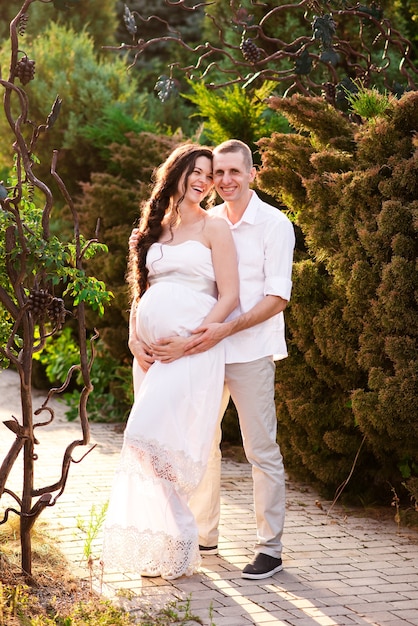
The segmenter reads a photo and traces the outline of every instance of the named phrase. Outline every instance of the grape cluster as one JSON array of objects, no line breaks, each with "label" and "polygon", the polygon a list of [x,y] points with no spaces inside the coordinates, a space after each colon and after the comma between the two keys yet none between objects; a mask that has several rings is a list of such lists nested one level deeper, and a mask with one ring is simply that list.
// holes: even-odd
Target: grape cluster
[{"label": "grape cluster", "polygon": [[39,319],[43,320],[47,317],[53,322],[56,328],[60,329],[64,324],[66,313],[64,302],[61,298],[54,297],[45,290],[41,289],[32,289],[28,299],[28,307],[35,319]]},{"label": "grape cluster", "polygon": [[330,102],[334,102],[336,94],[336,85],[330,82],[328,82],[323,84],[322,89],[324,95],[326,99]]},{"label": "grape cluster", "polygon": [[52,297],[47,291],[40,289],[32,289],[29,296],[28,301],[28,307],[31,312],[35,318],[43,317],[47,311],[52,298]]},{"label": "grape cluster", "polygon": [[22,13],[19,19],[17,30],[19,35],[22,36],[25,34],[26,29],[29,18],[29,15],[26,13]]},{"label": "grape cluster", "polygon": [[65,320],[66,311],[65,310],[64,301],[60,298],[53,297],[48,305],[47,310],[48,315],[50,319],[54,322],[56,327],[60,329],[63,325]]},{"label": "grape cluster", "polygon": [[19,79],[22,84],[25,85],[29,82],[34,79],[35,71],[35,61],[29,59],[26,55],[20,59],[16,65],[15,71],[16,75]]},{"label": "grape cluster", "polygon": [[257,47],[257,45],[249,38],[241,40],[240,49],[242,53],[245,60],[251,63],[255,63],[259,61],[262,55],[261,49]]}]

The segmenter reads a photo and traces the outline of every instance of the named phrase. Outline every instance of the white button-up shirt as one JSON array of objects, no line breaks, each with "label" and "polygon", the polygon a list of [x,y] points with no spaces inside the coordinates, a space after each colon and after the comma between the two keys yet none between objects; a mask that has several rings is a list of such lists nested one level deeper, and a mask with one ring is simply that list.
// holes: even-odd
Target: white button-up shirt
[{"label": "white button-up shirt", "polygon": [[[295,237],[292,223],[281,211],[264,202],[253,192],[249,203],[240,221],[233,225],[229,220],[225,203],[215,207],[208,212],[226,219],[231,229],[237,251],[240,286],[240,304],[226,320],[233,319],[248,311],[267,295],[279,296],[286,300],[290,299],[292,284],[291,277]],[[238,332],[225,339],[226,363],[249,362],[272,354],[276,360],[287,357],[285,335],[284,316],[282,312],[267,320],[250,328]]]}]

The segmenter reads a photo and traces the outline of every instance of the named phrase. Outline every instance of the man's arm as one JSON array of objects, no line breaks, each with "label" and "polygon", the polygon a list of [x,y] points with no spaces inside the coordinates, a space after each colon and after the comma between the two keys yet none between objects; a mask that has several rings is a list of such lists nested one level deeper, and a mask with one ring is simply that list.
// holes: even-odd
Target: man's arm
[{"label": "man's arm", "polygon": [[184,354],[190,355],[206,351],[215,345],[221,340],[238,332],[252,327],[269,319],[275,315],[285,310],[288,301],[279,296],[271,295],[267,295],[258,303],[247,312],[230,321],[222,323],[214,323],[199,327],[193,333],[199,336],[190,338],[184,347]]}]

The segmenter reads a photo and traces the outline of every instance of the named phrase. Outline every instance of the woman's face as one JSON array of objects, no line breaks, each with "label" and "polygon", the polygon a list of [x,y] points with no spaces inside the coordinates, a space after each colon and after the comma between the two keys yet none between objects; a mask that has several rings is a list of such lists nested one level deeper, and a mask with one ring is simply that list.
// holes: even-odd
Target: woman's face
[{"label": "woman's face", "polygon": [[183,175],[179,183],[179,193],[192,203],[200,203],[207,195],[213,187],[212,162],[208,157],[201,156],[196,159],[194,168],[187,180],[186,189],[184,189],[185,175]]}]

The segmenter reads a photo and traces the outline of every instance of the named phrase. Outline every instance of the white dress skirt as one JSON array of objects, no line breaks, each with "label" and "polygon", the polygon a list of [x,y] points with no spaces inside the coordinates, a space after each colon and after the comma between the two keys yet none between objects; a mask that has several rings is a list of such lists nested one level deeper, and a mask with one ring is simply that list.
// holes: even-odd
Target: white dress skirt
[{"label": "white dress skirt", "polygon": [[[155,362],[145,374],[134,364],[134,380],[135,400],[127,423],[119,465],[115,476],[104,529],[103,562],[105,570],[114,569],[170,579],[193,574],[200,565],[197,525],[188,504],[189,498],[200,482],[206,467],[219,413],[224,381],[225,356],[222,342],[206,352],[182,358],[167,364]],[[194,239],[177,245],[153,244],[146,255],[150,286],[137,306],[137,333],[146,343],[175,334],[186,336],[201,323],[216,302],[216,286],[210,249]]]}]

